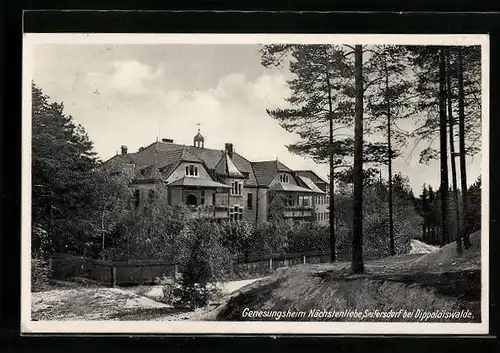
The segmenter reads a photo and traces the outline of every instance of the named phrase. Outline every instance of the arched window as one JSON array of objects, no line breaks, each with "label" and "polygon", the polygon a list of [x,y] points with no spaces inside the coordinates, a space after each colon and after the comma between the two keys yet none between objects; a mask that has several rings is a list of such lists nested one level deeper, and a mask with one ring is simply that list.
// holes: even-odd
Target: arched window
[{"label": "arched window", "polygon": [[191,194],[189,194],[186,199],[186,204],[192,206],[197,206],[197,197],[195,195]]}]

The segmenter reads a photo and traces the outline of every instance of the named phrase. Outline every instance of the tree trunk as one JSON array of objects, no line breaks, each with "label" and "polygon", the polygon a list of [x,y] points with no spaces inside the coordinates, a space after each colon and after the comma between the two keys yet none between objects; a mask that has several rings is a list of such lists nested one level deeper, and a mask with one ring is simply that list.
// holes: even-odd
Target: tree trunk
[{"label": "tree trunk", "polygon": [[447,72],[446,77],[446,82],[447,104],[448,114],[449,136],[451,165],[452,179],[452,186],[453,200],[455,204],[455,213],[457,225],[455,236],[457,248],[457,252],[460,253],[462,252],[462,245],[460,235],[460,223],[458,199],[457,182],[456,165],[455,158],[454,123],[452,107],[451,75],[450,56],[450,52],[451,51],[447,50],[446,67]]},{"label": "tree trunk", "polygon": [[352,259],[351,268],[353,273],[364,273],[364,267],[362,255],[363,237],[363,211],[362,207],[363,203],[363,172],[362,168],[363,160],[363,87],[362,64],[362,45],[355,45],[355,89],[356,93],[355,106],[355,125],[354,138],[355,142],[354,146],[353,191],[354,202],[353,203],[353,222]]},{"label": "tree trunk", "polygon": [[466,223],[468,199],[467,198],[467,188],[466,167],[465,134],[465,122],[464,101],[463,80],[464,82],[463,73],[463,58],[462,49],[458,48],[458,90],[459,122],[459,132],[460,166],[461,185],[462,197],[462,212],[460,232],[459,236],[463,239],[463,245],[466,249],[471,246],[469,237],[467,233],[467,223]]},{"label": "tree trunk", "polygon": [[328,101],[329,105],[329,161],[330,176],[329,177],[329,217],[330,239],[330,262],[336,262],[336,241],[335,226],[334,203],[334,161],[333,138],[333,113],[330,78],[327,71]]},{"label": "tree trunk", "polygon": [[422,194],[421,200],[422,206],[422,214],[423,218],[422,227],[422,239],[424,243],[428,243],[427,236],[427,214],[426,210],[427,208],[426,204],[427,200],[426,199],[426,195],[424,191]]},{"label": "tree trunk", "polygon": [[392,161],[391,138],[391,112],[390,108],[389,87],[389,75],[387,65],[387,57],[385,57],[385,77],[386,103],[387,125],[387,133],[388,155],[388,197],[389,219],[389,226],[390,254],[391,256],[395,255],[394,240],[393,217],[393,206],[392,183]]},{"label": "tree trunk", "polygon": [[439,104],[440,126],[440,156],[441,178],[440,192],[441,194],[441,245],[444,246],[448,241],[448,219],[447,215],[448,209],[448,176],[447,153],[447,125],[445,95],[445,65],[444,48],[439,49]]},{"label": "tree trunk", "polygon": [[105,239],[104,219],[105,217],[105,208],[103,208],[101,216],[101,223],[102,241],[101,258],[103,261],[104,259]]}]

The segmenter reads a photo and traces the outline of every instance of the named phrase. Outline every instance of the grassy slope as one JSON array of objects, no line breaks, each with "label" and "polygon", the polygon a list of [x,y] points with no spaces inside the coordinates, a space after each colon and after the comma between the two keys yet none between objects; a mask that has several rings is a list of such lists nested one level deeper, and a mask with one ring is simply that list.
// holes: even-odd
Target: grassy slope
[{"label": "grassy slope", "polygon": [[437,310],[453,310],[470,309],[474,314],[474,321],[479,321],[480,275],[480,234],[476,233],[471,236],[473,246],[460,255],[456,253],[455,243],[450,244],[437,251],[424,255],[405,255],[367,262],[365,275],[350,275],[349,263],[341,263],[318,265],[303,265],[290,268],[281,268],[270,276],[243,288],[238,292],[229,297],[225,303],[203,318],[209,320],[243,320],[241,315],[244,308],[255,310],[277,310],[308,311],[312,309],[327,310],[357,309],[361,311],[377,309],[383,311],[404,309],[413,311],[418,309],[430,311]]}]

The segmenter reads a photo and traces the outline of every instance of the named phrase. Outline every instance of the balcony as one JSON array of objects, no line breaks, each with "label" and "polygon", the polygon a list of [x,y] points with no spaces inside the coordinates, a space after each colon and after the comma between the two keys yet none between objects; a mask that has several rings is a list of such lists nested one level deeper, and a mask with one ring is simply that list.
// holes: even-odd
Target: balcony
[{"label": "balcony", "polygon": [[295,205],[293,206],[286,206],[284,210],[283,211],[283,216],[286,218],[300,218],[311,217],[313,213],[313,206],[303,206]]},{"label": "balcony", "polygon": [[192,205],[187,207],[191,213],[191,217],[196,218],[228,218],[228,207],[221,205],[204,205],[192,206]]}]

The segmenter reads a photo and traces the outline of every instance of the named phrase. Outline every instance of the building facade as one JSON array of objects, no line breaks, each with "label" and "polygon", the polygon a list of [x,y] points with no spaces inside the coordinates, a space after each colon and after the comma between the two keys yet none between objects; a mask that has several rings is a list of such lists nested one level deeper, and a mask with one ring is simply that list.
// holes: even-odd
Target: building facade
[{"label": "building facade", "polygon": [[323,193],[314,195],[315,213],[314,217],[317,222],[325,225],[329,223],[329,209],[330,197],[329,193],[330,189],[329,183],[319,176],[314,172],[310,170],[300,170],[295,172],[298,174],[299,178],[303,179],[305,183],[311,184],[311,187],[317,187]]},{"label": "building facade", "polygon": [[233,143],[226,143],[223,150],[205,148],[205,140],[199,130],[191,146],[176,144],[170,139],[161,139],[134,153],[128,153],[127,146],[122,146],[121,152],[102,164],[104,168],[114,174],[127,174],[132,180],[134,191],[134,203],[138,207],[152,198],[160,185],[167,193],[166,198],[169,205],[186,205],[193,217],[240,220],[261,221],[269,220],[272,216],[273,205],[280,204],[282,216],[286,219],[297,220],[316,220],[323,223],[329,218],[317,214],[323,214],[327,191],[324,180],[311,171],[294,171],[277,160],[252,162],[235,152]]}]

